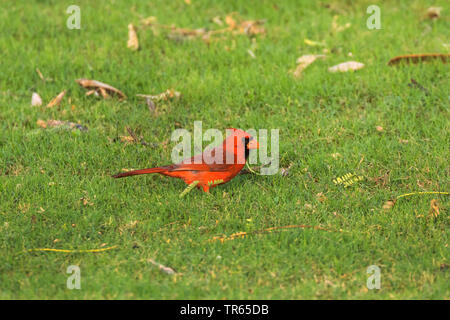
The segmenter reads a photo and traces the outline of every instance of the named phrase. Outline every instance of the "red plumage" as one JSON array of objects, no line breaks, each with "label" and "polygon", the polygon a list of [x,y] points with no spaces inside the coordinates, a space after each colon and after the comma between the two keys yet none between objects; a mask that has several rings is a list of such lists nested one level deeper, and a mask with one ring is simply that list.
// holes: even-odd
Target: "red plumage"
[{"label": "red plumage", "polygon": [[244,166],[250,150],[259,148],[257,141],[249,134],[242,130],[233,129],[233,133],[225,139],[222,145],[210,150],[206,150],[201,154],[188,158],[177,164],[138,170],[116,174],[113,178],[121,178],[135,175],[157,173],[164,175],[181,179],[189,185],[198,180],[197,188],[201,188],[207,193],[211,187],[228,182],[240,172]]}]

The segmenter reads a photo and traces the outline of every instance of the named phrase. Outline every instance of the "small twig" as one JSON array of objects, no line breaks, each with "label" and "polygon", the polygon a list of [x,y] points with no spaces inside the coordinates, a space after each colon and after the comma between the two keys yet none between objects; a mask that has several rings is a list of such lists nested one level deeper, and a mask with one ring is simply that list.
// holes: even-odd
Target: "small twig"
[{"label": "small twig", "polygon": [[134,132],[130,127],[126,127],[126,129],[135,142],[140,143],[145,146],[148,146],[148,143],[142,139],[138,138]]},{"label": "small twig", "polygon": [[411,78],[411,83],[407,85],[413,88],[415,87],[423,91],[427,96],[429,93],[428,89],[427,89],[417,82],[415,79]]}]

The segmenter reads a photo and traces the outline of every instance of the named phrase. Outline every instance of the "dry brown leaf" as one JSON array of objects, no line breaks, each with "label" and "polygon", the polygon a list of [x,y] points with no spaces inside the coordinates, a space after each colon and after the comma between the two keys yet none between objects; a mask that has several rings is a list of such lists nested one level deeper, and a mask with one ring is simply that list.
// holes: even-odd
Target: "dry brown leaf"
[{"label": "dry brown leaf", "polygon": [[416,63],[433,60],[438,60],[440,59],[445,64],[450,57],[450,54],[431,53],[429,54],[415,54],[403,55],[395,57],[389,60],[388,65],[395,65],[401,62],[410,63]]},{"label": "dry brown leaf", "polygon": [[152,113],[156,111],[156,106],[152,99],[151,99],[147,97],[146,99],[146,103],[148,107],[150,112],[152,112]]},{"label": "dry brown leaf", "polygon": [[344,72],[358,70],[364,67],[364,64],[359,62],[353,61],[350,61],[342,63],[329,68],[328,71],[333,72]]},{"label": "dry brown leaf", "polygon": [[59,105],[63,98],[66,93],[66,90],[65,90],[60,93],[48,103],[47,107],[53,107]]},{"label": "dry brown leaf", "polygon": [[176,99],[180,98],[181,94],[180,92],[176,91],[173,89],[169,89],[164,92],[160,94],[156,95],[137,94],[136,96],[146,98],[144,99],[149,99],[153,101],[166,101],[170,99]]},{"label": "dry brown leaf", "polygon": [[53,128],[64,127],[67,129],[77,129],[82,131],[86,131],[88,129],[87,128],[79,124],[67,121],[55,120],[48,120],[46,121],[39,119],[36,121],[37,125],[44,129],[49,128]]},{"label": "dry brown leaf", "polygon": [[220,17],[221,16],[217,16],[213,18],[212,21],[218,25],[221,26],[223,26],[223,22]]},{"label": "dry brown leaf", "polygon": [[43,103],[41,98],[38,93],[34,92],[33,92],[31,100],[31,106],[41,106],[42,104]]},{"label": "dry brown leaf", "polygon": [[261,26],[265,23],[265,20],[250,20],[248,21],[243,21],[239,26],[239,32],[244,34],[251,35],[264,34],[266,31],[264,27]]},{"label": "dry brown leaf", "polygon": [[236,25],[236,21],[233,19],[232,14],[225,16],[225,21],[227,25],[228,25],[230,29],[235,29],[237,24]]},{"label": "dry brown leaf", "polygon": [[99,96],[98,92],[96,91],[98,90],[90,90],[86,92],[86,96],[88,96],[94,94],[95,96]]},{"label": "dry brown leaf", "polygon": [[296,62],[298,64],[297,68],[293,71],[293,75],[297,78],[301,76],[303,70],[319,58],[324,58],[327,56],[323,55],[316,55],[313,54],[309,55],[304,55],[298,58]]},{"label": "dry brown leaf", "polygon": [[141,24],[145,26],[148,26],[156,23],[157,19],[155,16],[151,16],[141,20]]},{"label": "dry brown leaf", "polygon": [[280,171],[281,175],[284,176],[288,176],[290,172],[290,170],[293,165],[293,163],[290,163],[288,167],[284,168],[281,168]]},{"label": "dry brown leaf", "polygon": [[37,125],[43,128],[47,128],[47,123],[44,121],[40,119],[38,119],[36,123],[37,123]]},{"label": "dry brown leaf", "polygon": [[134,143],[135,141],[135,139],[131,136],[120,136],[120,140],[125,143]]},{"label": "dry brown leaf", "polygon": [[388,211],[392,209],[394,207],[397,200],[395,199],[391,200],[389,200],[385,202],[382,208],[384,209],[382,210]]},{"label": "dry brown leaf", "polygon": [[429,19],[436,19],[440,18],[441,15],[442,7],[430,7],[429,9],[428,7],[426,14]]},{"label": "dry brown leaf", "polygon": [[199,36],[202,36],[206,34],[206,29],[202,28],[197,29],[177,28],[173,28],[172,33],[172,34],[184,36],[183,37],[191,38]]},{"label": "dry brown leaf", "polygon": [[102,93],[103,89],[105,93],[110,93],[108,94],[114,93],[118,95],[121,99],[125,99],[126,97],[124,93],[117,89],[109,85],[96,80],[82,79],[77,79],[76,82],[81,86],[87,89],[91,89],[85,94],[89,95],[93,93],[92,90],[96,91],[98,94],[102,94],[103,98],[104,97],[106,96]]},{"label": "dry brown leaf", "polygon": [[152,259],[148,259],[148,263],[149,262],[154,265],[158,267],[161,271],[167,274],[172,275],[176,274],[176,271],[173,269],[169,267],[163,265],[157,262]]},{"label": "dry brown leaf", "polygon": [[109,96],[106,90],[105,89],[100,87],[99,90],[103,98],[105,99],[109,98]]},{"label": "dry brown leaf", "polygon": [[323,202],[327,200],[327,197],[321,192],[317,194],[316,193],[316,197],[319,202]]},{"label": "dry brown leaf", "polygon": [[440,213],[439,207],[439,203],[438,200],[434,199],[432,199],[430,203],[430,205],[429,216],[432,217],[436,218]]},{"label": "dry brown leaf", "polygon": [[133,50],[138,50],[139,48],[139,43],[137,35],[136,27],[132,24],[130,23],[128,26],[128,38],[127,47]]}]

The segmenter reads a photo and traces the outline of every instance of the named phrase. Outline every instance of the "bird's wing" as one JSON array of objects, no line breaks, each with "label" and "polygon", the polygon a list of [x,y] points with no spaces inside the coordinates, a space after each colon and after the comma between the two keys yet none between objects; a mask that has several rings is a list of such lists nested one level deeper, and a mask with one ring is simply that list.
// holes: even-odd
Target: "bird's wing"
[{"label": "bird's wing", "polygon": [[[227,153],[221,145],[220,147],[217,147],[210,151],[206,151],[203,153],[190,158],[186,159],[181,163],[173,166],[169,171],[200,171],[217,172],[221,172],[230,171],[235,165],[235,163],[226,163],[227,159],[235,159],[234,155],[230,154],[227,158]],[[208,163],[204,160],[208,158],[214,160],[216,154],[220,154],[218,161]]]}]

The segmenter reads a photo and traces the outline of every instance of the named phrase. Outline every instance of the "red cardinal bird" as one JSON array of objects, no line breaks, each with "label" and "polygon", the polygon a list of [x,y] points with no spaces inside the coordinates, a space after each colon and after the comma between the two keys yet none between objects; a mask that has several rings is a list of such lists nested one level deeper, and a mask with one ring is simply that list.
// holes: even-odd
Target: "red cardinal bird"
[{"label": "red cardinal bird", "polygon": [[228,182],[238,174],[244,166],[249,154],[249,150],[259,148],[258,142],[249,134],[243,130],[233,129],[233,133],[225,139],[222,145],[210,150],[206,150],[201,154],[188,158],[177,164],[120,173],[112,177],[119,178],[136,175],[144,174],[157,173],[168,176],[183,179],[189,186],[187,190],[191,187],[196,186],[204,191],[208,193],[210,188]]}]

